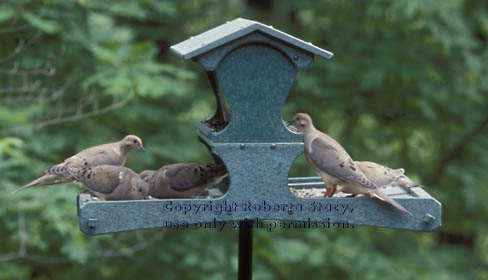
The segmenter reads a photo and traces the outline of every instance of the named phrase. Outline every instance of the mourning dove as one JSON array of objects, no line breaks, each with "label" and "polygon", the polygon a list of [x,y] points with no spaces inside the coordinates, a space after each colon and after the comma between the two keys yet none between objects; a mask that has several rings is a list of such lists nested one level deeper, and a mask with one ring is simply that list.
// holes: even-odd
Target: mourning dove
[{"label": "mourning dove", "polygon": [[[409,187],[415,185],[408,177],[404,175],[404,168],[392,169],[388,167],[374,162],[366,161],[355,161],[355,164],[358,165],[361,170],[369,180],[376,184],[378,187],[382,187],[393,184],[399,185],[403,185]],[[324,197],[332,197],[336,190],[341,190],[341,186],[339,184],[336,188],[328,187]]]},{"label": "mourning dove", "polygon": [[[39,185],[48,185],[64,183],[68,183],[73,181],[67,169],[70,167],[74,168],[91,167],[105,164],[110,165],[123,166],[128,152],[136,148],[140,148],[143,152],[144,150],[141,139],[134,135],[128,135],[118,142],[104,144],[88,148],[68,158],[61,163],[50,167],[45,170],[46,175],[45,175],[14,191],[15,193],[28,188]],[[53,181],[49,181],[57,178],[61,178],[61,180]]]},{"label": "mourning dove", "polygon": [[67,168],[69,173],[76,181],[80,183],[100,198],[104,200],[129,200],[148,199],[149,185],[139,175],[129,168],[120,166],[108,165],[97,165],[99,166],[77,168],[69,167]]},{"label": "mourning dove", "polygon": [[354,194],[363,194],[367,196],[373,196],[390,204],[400,210],[412,216],[412,214],[381,191],[376,183],[368,178],[357,163],[353,161],[349,154],[346,151],[336,140],[316,129],[313,125],[312,120],[308,114],[300,113],[295,115],[290,124],[303,134],[304,148],[305,155],[308,162],[322,178],[325,184],[335,189],[339,184],[342,192]]},{"label": "mourning dove", "polygon": [[149,183],[150,187],[149,195],[154,198],[158,198],[162,199],[167,198],[194,198],[208,187],[219,182],[228,175],[225,165],[211,164],[187,163],[168,164],[157,170],[146,170],[141,172],[140,175],[145,181]]}]

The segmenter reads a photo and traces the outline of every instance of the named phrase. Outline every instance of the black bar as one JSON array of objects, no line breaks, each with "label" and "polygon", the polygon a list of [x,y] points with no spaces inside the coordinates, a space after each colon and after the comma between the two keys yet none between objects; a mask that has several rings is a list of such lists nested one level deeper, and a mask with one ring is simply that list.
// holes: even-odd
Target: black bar
[{"label": "black bar", "polygon": [[241,221],[239,229],[239,237],[238,260],[238,280],[248,280],[252,279],[252,272],[253,238],[253,222],[246,219],[246,220]]}]

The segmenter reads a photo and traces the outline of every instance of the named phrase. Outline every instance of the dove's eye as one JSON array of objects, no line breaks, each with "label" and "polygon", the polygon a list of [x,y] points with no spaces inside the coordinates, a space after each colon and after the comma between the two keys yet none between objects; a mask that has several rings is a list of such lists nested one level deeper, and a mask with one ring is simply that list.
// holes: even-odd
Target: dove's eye
[{"label": "dove's eye", "polygon": [[297,120],[301,120],[301,117],[299,116],[298,115]]},{"label": "dove's eye", "polygon": [[139,188],[139,192],[142,192],[142,188]]},{"label": "dove's eye", "polygon": [[137,142],[136,138],[135,140],[134,138],[133,143],[136,144]]}]

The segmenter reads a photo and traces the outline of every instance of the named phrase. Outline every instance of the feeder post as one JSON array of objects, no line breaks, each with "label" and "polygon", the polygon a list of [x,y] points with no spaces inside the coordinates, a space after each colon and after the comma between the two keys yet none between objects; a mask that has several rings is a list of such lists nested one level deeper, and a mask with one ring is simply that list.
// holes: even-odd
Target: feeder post
[{"label": "feeder post", "polygon": [[252,278],[252,272],[253,250],[253,222],[247,219],[240,222],[239,232],[238,253],[238,280],[247,280]]}]

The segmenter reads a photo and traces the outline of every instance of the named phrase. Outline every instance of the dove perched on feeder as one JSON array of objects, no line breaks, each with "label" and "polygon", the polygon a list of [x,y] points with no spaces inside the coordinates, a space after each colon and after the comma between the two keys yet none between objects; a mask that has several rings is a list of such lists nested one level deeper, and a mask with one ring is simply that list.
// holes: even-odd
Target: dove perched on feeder
[{"label": "dove perched on feeder", "polygon": [[[55,184],[68,183],[74,181],[68,171],[68,167],[76,168],[91,167],[105,164],[110,165],[123,166],[126,159],[127,153],[133,149],[138,148],[144,151],[142,140],[138,137],[134,135],[128,135],[118,142],[104,144],[88,148],[68,158],[61,163],[50,167],[45,170],[45,175],[18,189],[13,193],[38,185],[51,185]],[[50,181],[57,178],[62,178],[62,180]]]},{"label": "dove perched on feeder", "polygon": [[[402,185],[409,187],[416,185],[408,177],[404,175],[404,168],[394,169],[390,168],[374,162],[366,161],[355,161],[355,163],[363,172],[367,178],[379,187],[383,187],[391,184]],[[326,194],[325,192],[324,197],[332,197],[334,193],[338,190],[342,191],[340,185],[331,187],[327,187]]]},{"label": "dove perched on feeder", "polygon": [[74,180],[80,183],[100,198],[104,200],[135,200],[146,199],[148,198],[149,186],[139,175],[129,168],[120,166],[110,165],[99,165],[92,167],[84,167],[80,168],[68,167],[67,170]]},{"label": "dove perched on feeder", "polygon": [[290,124],[303,134],[304,148],[306,158],[308,162],[322,178],[326,186],[332,186],[333,193],[339,184],[341,192],[353,194],[363,194],[367,196],[373,196],[390,204],[400,210],[412,216],[412,214],[381,191],[376,183],[368,178],[357,163],[353,161],[349,154],[346,151],[336,140],[316,129],[313,125],[312,120],[308,114],[302,113],[298,113],[294,117]]},{"label": "dove perched on feeder", "polygon": [[150,188],[149,195],[154,198],[164,199],[167,198],[194,198],[208,187],[218,183],[228,175],[227,171],[224,165],[212,164],[186,163],[177,163],[163,166],[158,170],[145,170],[140,173],[140,175],[145,181],[149,183]]}]

